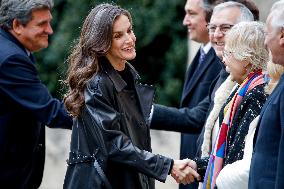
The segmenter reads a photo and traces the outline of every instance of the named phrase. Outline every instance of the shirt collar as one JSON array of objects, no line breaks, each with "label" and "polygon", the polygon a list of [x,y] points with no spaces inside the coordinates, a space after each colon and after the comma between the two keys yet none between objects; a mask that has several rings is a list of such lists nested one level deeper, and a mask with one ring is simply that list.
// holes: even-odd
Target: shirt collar
[{"label": "shirt collar", "polygon": [[201,47],[205,53],[206,55],[208,53],[212,46],[210,41],[209,43],[208,41],[208,43],[204,45],[203,46],[203,43]]},{"label": "shirt collar", "polygon": [[32,55],[31,54],[31,52],[29,50],[25,49],[28,56]]}]

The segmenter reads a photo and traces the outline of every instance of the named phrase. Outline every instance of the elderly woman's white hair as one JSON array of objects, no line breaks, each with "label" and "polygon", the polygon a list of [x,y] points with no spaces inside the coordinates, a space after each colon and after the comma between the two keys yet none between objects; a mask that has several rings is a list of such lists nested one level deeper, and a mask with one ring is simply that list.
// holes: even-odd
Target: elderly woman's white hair
[{"label": "elderly woman's white hair", "polygon": [[226,45],[226,51],[231,52],[236,59],[241,61],[246,60],[252,64],[252,71],[254,70],[261,69],[265,70],[269,59],[269,52],[268,48],[264,45],[265,37],[264,24],[260,22],[252,22],[241,22],[232,27],[230,31],[226,35],[225,39]]}]

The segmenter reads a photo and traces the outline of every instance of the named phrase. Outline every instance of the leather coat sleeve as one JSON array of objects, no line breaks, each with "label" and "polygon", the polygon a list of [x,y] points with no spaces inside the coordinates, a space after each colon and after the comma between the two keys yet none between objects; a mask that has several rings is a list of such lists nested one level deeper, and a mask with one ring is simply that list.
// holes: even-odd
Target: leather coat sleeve
[{"label": "leather coat sleeve", "polygon": [[13,102],[31,112],[42,123],[51,127],[62,128],[67,128],[71,129],[72,125],[72,120],[67,113],[62,102],[52,97],[47,88],[43,85],[38,77],[37,71],[34,65],[27,56],[17,54],[9,57],[1,64],[0,75],[0,83],[3,94],[7,95]]},{"label": "leather coat sleeve", "polygon": [[204,100],[199,103],[196,107],[190,109],[190,108],[183,107],[185,108],[179,108],[168,107],[161,105],[156,104],[154,105],[154,109],[153,116],[151,122],[151,129],[164,130],[169,131],[173,131],[185,133],[200,133],[206,120],[207,112],[210,104],[210,100],[208,95]]},{"label": "leather coat sleeve", "polygon": [[[100,131],[95,133],[101,136],[102,140],[96,142],[102,143],[96,145],[103,147],[107,154],[108,161],[112,161],[118,163],[127,165],[144,174],[151,177],[163,182],[165,181],[169,171],[171,163],[171,159],[160,155],[156,155],[147,151],[140,149],[132,143],[132,140],[124,133],[128,131],[122,131],[122,128],[125,128],[122,121],[124,115],[120,113],[114,108],[115,102],[113,95],[108,93],[110,91],[105,91],[101,92],[100,89],[94,91],[88,90],[93,94],[85,94],[87,114],[91,117],[92,127],[96,127],[100,129],[92,128]],[[131,127],[135,127],[133,124]]]}]

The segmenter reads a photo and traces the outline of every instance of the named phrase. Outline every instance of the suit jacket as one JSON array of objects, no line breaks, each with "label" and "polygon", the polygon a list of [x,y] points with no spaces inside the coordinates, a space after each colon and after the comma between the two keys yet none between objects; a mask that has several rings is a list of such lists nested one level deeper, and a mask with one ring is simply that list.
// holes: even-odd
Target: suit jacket
[{"label": "suit jacket", "polygon": [[[219,59],[215,53],[214,49],[211,46],[211,48],[205,57],[205,61],[198,67],[200,52],[199,50],[187,71],[185,78],[184,87],[181,100],[181,109],[177,109],[163,106],[159,105],[155,105],[152,119],[151,124],[151,128],[158,129],[182,132],[185,130],[190,130],[189,134],[181,133],[181,142],[180,157],[181,159],[188,158],[193,159],[197,151],[196,141],[203,126],[206,118],[207,111],[210,103],[206,100],[211,84],[218,75],[222,67],[221,66]],[[202,105],[195,111],[191,111],[191,109],[201,104],[199,103],[202,102]],[[182,186],[179,188],[189,188],[192,186]],[[189,126],[188,121],[192,123]],[[177,126],[177,125],[181,124],[181,127]],[[185,113],[189,116],[184,116]],[[193,186],[194,189],[198,186]],[[191,113],[195,114],[193,117]]]},{"label": "suit jacket", "polygon": [[265,104],[260,115],[258,126],[255,136],[257,136],[250,169],[249,182],[249,189],[283,189],[284,187],[284,109],[283,105],[284,101],[284,75],[282,75],[281,79],[276,87]]},{"label": "suit jacket", "polygon": [[[218,74],[221,68],[219,63],[219,59],[217,57],[213,48],[212,47],[206,55],[205,61],[200,64],[203,64],[198,67],[200,52],[199,50],[187,72],[185,79],[184,87],[182,95],[181,103],[181,107],[185,107],[192,108],[196,106],[200,102],[208,95],[210,85],[214,79]],[[194,158],[197,150],[196,145],[196,141],[199,135],[200,131],[195,134],[191,134],[183,133],[181,135],[181,142],[180,157],[181,159],[188,158]]]},{"label": "suit jacket", "polygon": [[65,110],[61,102],[51,97],[46,87],[41,82],[34,64],[33,57],[29,57],[26,50],[17,39],[13,37],[10,33],[0,29],[0,188],[39,188],[42,178],[45,155],[45,125],[57,128],[67,128],[71,129],[72,121]]}]

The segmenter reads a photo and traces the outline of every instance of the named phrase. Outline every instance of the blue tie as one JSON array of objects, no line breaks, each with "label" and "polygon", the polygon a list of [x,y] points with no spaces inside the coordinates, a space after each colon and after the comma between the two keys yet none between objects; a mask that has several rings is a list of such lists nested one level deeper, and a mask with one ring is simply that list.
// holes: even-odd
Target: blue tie
[{"label": "blue tie", "polygon": [[201,47],[200,49],[200,53],[199,60],[199,64],[198,64],[200,67],[200,63],[201,65],[204,60],[206,55],[203,49]]}]

